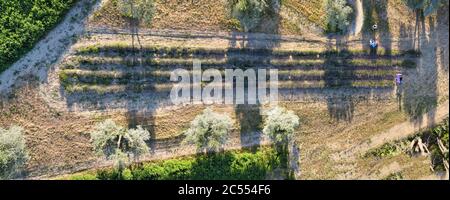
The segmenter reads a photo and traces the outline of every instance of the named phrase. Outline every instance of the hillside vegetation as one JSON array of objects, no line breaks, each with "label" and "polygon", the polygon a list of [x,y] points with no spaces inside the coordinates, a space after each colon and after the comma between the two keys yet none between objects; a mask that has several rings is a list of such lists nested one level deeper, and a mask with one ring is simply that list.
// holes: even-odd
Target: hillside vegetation
[{"label": "hillside vegetation", "polygon": [[77,0],[2,0],[0,3],[0,72],[4,71],[12,63],[17,60],[31,48],[50,30],[63,18],[65,14]]}]

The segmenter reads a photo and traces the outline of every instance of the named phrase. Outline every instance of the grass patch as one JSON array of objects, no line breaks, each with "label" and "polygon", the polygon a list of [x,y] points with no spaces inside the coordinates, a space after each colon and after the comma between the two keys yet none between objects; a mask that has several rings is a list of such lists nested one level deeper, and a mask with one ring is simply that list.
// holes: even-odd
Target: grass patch
[{"label": "grass patch", "polygon": [[283,4],[284,5],[296,11],[304,16],[311,22],[315,24],[324,29],[326,28],[325,15],[325,9],[323,8],[323,4],[322,0],[282,0]]}]

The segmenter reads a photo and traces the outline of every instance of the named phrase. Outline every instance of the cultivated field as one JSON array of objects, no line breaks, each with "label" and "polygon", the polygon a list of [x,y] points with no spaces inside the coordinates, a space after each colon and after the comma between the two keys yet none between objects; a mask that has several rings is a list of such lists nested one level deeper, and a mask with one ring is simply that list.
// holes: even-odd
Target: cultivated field
[{"label": "cultivated field", "polygon": [[[48,43],[38,44],[36,51],[14,65],[1,76],[0,89],[6,91],[0,102],[0,127],[8,127],[15,124],[23,127],[31,158],[26,165],[24,178],[47,178],[87,170],[90,176],[92,171],[111,167],[112,162],[93,155],[89,134],[97,123],[110,118],[124,127],[132,128],[141,125],[150,132],[150,139],[147,143],[152,152],[143,156],[150,170],[159,169],[165,160],[184,163],[187,170],[193,170],[191,176],[199,177],[191,167],[195,162],[192,156],[196,153],[194,148],[182,142],[192,120],[207,107],[230,116],[235,123],[225,149],[238,151],[271,145],[267,137],[261,134],[269,105],[173,105],[169,97],[174,82],[170,81],[170,74],[176,69],[185,69],[192,73],[193,60],[200,60],[203,69],[218,69],[223,73],[225,69],[278,69],[279,105],[293,111],[300,119],[300,127],[296,130],[294,139],[301,152],[294,157],[301,163],[296,179],[385,179],[392,178],[407,179],[436,178],[439,173],[429,170],[430,157],[415,157],[405,154],[377,157],[364,155],[385,144],[404,139],[448,118],[448,14],[448,7],[441,8],[437,14],[422,20],[413,20],[415,15],[400,1],[363,1],[365,11],[363,33],[355,35],[336,35],[323,33],[326,26],[322,1],[284,0],[276,18],[267,19],[251,33],[244,33],[233,21],[227,1],[201,0],[181,4],[174,0],[155,0],[155,14],[150,24],[139,24],[137,32],[130,28],[128,20],[118,13],[117,0],[101,1],[93,11],[85,12],[92,6],[80,1],[70,15],[78,17],[77,30],[63,34],[51,33],[44,39],[59,47],[54,51]],[[368,40],[375,37],[379,40],[379,47],[375,53],[368,48]],[[257,176],[272,179],[281,178],[274,172],[268,173],[264,167],[264,173]],[[402,73],[405,81],[400,87],[394,83],[396,73]],[[55,61],[39,67],[36,55],[43,61],[46,57]],[[368,30],[375,19],[380,31],[375,33]],[[63,20],[61,26],[71,26],[70,18]],[[62,37],[51,40],[55,34]],[[245,154],[253,159],[253,154]]]}]

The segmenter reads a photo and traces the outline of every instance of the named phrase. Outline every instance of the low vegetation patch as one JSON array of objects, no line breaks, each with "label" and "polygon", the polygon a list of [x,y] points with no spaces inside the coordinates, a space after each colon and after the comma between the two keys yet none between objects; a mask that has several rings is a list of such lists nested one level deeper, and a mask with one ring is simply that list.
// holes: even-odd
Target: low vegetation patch
[{"label": "low vegetation patch", "polygon": [[69,176],[67,179],[74,180],[165,180],[256,180],[261,180],[265,179],[276,169],[281,168],[280,158],[276,152],[270,148],[261,148],[255,152],[245,151],[234,151],[211,154],[201,154],[196,156],[145,163],[133,165],[123,171],[123,176],[119,176],[119,172],[115,169],[105,169],[87,172]]},{"label": "low vegetation patch", "polygon": [[393,157],[398,155],[404,153],[411,155],[429,156],[432,164],[431,168],[436,171],[448,171],[448,165],[449,155],[448,151],[449,145],[449,137],[448,118],[433,128],[426,130],[405,139],[385,144],[380,147],[371,150],[366,153],[363,157],[372,157],[378,159]]}]

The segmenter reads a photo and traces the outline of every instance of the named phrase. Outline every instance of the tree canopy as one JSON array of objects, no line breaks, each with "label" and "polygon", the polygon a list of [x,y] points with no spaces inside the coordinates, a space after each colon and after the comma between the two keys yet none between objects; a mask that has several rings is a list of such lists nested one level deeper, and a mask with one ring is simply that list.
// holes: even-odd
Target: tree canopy
[{"label": "tree canopy", "polygon": [[152,20],[154,12],[154,4],[153,0],[119,0],[121,1],[118,5],[121,12],[124,17],[146,23],[146,24],[150,24]]},{"label": "tree canopy", "polygon": [[336,33],[340,32],[341,33],[347,31],[348,27],[350,24],[349,17],[353,10],[350,6],[347,5],[347,1],[345,0],[326,0],[324,1],[326,13],[327,31],[329,32]]},{"label": "tree canopy", "polygon": [[0,128],[0,179],[7,179],[12,178],[19,172],[21,167],[27,162],[28,158],[28,153],[27,155],[25,140],[22,133],[23,129],[17,126],[14,126],[9,129],[4,129]]},{"label": "tree canopy", "polygon": [[263,133],[267,135],[277,144],[281,145],[286,144],[290,141],[294,134],[295,130],[299,125],[299,116],[295,115],[293,111],[289,111],[284,108],[280,107],[276,107],[268,111],[264,126]]},{"label": "tree canopy", "polygon": [[233,16],[237,18],[240,22],[245,32],[248,32],[254,29],[260,22],[264,14],[269,7],[269,5],[266,0],[238,0],[234,2],[233,12]]},{"label": "tree canopy", "polygon": [[96,129],[91,133],[91,139],[94,149],[97,154],[105,156],[107,159],[111,159],[123,162],[124,155],[130,156],[135,159],[138,159],[140,155],[144,154],[149,152],[149,148],[146,142],[151,137],[148,131],[139,126],[135,129],[127,129],[117,125],[114,121],[109,119],[96,125]]},{"label": "tree canopy", "polygon": [[231,131],[233,122],[229,116],[222,114],[217,113],[208,108],[204,110],[202,114],[197,116],[191,123],[190,128],[186,132],[185,143],[195,144],[198,150],[199,151],[216,151],[223,147]]}]

